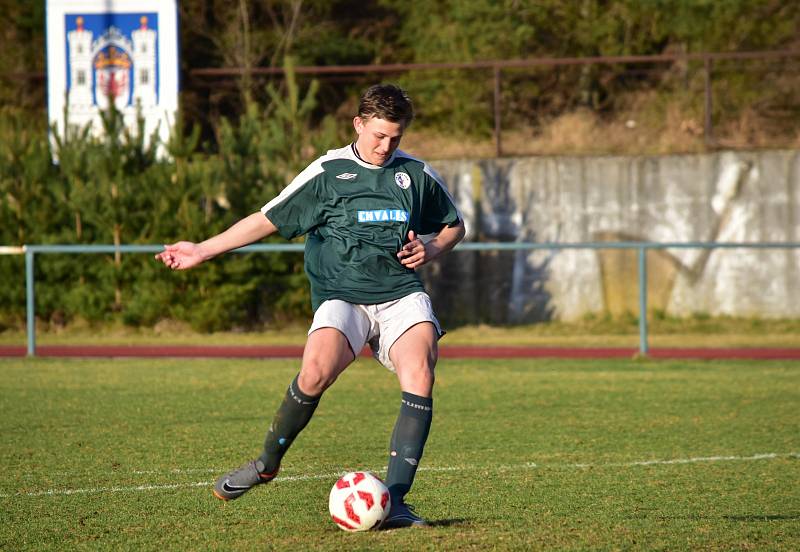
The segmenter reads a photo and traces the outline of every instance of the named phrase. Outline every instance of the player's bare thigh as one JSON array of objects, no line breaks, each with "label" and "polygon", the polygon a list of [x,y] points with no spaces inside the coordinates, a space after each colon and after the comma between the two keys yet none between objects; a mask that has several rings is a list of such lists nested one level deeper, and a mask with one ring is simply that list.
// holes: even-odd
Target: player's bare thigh
[{"label": "player's bare thigh", "polygon": [[345,336],[339,330],[329,327],[322,327],[309,334],[304,351],[301,369],[298,379],[298,384],[302,392],[312,396],[317,396],[323,393],[353,361],[355,357]]},{"label": "player's bare thigh", "polygon": [[389,356],[396,369],[401,389],[406,392],[425,397],[431,397],[434,380],[434,371],[438,356],[437,333],[434,324],[430,322],[421,322],[411,327],[398,338],[389,350]]}]

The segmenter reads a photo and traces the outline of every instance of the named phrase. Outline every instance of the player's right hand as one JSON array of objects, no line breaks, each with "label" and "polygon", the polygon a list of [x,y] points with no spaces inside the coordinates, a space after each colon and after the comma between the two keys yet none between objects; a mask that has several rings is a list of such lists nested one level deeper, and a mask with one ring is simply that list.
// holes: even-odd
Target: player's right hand
[{"label": "player's right hand", "polygon": [[186,241],[181,241],[174,244],[164,246],[166,250],[155,255],[155,259],[161,261],[168,267],[174,270],[185,270],[193,267],[203,262],[206,258],[198,244]]}]

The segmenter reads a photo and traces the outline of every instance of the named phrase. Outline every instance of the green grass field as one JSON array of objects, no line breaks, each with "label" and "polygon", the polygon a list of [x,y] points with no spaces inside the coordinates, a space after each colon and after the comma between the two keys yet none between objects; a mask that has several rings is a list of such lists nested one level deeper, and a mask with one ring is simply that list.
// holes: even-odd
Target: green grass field
[{"label": "green grass field", "polygon": [[633,549],[638,550],[800,550],[800,362],[696,362],[503,360],[441,361],[438,371],[434,425],[410,501],[433,527],[348,535],[327,519],[327,495],[338,473],[352,469],[384,470],[390,432],[400,403],[395,378],[371,360],[358,360],[325,396],[314,419],[285,459],[281,479],[228,504],[211,497],[211,481],[256,454],[274,409],[297,368],[296,361],[142,360],[0,360],[0,550],[128,549],[337,550]]}]

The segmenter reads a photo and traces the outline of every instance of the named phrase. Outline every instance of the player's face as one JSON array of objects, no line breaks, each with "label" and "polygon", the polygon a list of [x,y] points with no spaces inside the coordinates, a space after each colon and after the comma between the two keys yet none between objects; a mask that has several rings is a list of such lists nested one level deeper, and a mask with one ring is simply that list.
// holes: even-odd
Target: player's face
[{"label": "player's face", "polygon": [[399,145],[403,134],[405,125],[403,123],[393,122],[374,117],[363,119],[357,116],[354,120],[354,126],[358,135],[356,147],[361,157],[370,164],[381,165],[392,155]]}]

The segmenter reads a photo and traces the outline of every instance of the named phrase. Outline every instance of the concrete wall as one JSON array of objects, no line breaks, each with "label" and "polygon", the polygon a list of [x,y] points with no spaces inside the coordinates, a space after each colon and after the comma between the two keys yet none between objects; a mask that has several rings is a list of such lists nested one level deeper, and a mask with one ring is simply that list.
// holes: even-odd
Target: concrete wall
[{"label": "concrete wall", "polygon": [[[646,157],[542,157],[492,160],[431,162],[447,182],[465,218],[468,230],[467,240],[495,241],[570,242],[640,240],[660,242],[712,241],[729,242],[800,241],[800,151],[765,151]],[[588,313],[611,313],[615,315],[638,312],[638,293],[635,251],[603,250],[565,250],[527,252],[456,253],[425,270],[424,276],[444,317],[452,321],[525,322],[554,319],[576,320]],[[677,316],[699,313],[735,316],[800,317],[800,249],[716,249],[711,251],[678,249],[649,252],[648,256],[649,307]]]}]

